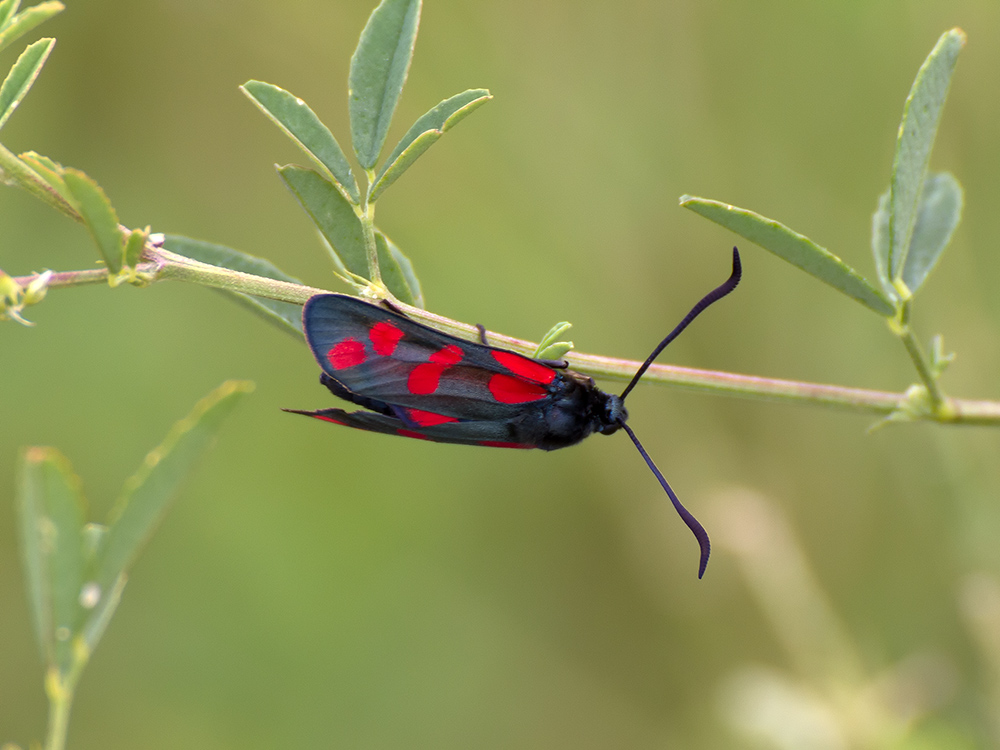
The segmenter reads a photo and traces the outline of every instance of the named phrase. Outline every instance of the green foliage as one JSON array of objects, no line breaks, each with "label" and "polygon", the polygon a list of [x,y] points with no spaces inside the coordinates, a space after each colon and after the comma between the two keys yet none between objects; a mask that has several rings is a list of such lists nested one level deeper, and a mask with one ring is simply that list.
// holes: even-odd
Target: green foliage
[{"label": "green foliage", "polygon": [[958,29],[953,29],[943,34],[920,69],[905,103],[903,116],[899,131],[892,172],[889,221],[890,229],[889,268],[893,281],[901,279],[905,262],[909,252],[914,229],[918,219],[918,208],[933,145],[958,55],[965,43],[965,34]]},{"label": "green foliage", "polygon": [[327,177],[342,193],[347,200],[355,204],[360,202],[359,189],[346,156],[335,138],[304,101],[276,86],[258,81],[249,81],[240,88],[256,105],[315,161],[325,172]]},{"label": "green foliage", "polygon": [[366,171],[373,170],[380,154],[409,69],[415,43],[421,8],[421,0],[383,0],[370,16],[351,61],[348,94],[353,148],[359,162]]},{"label": "green foliage", "polygon": [[372,188],[370,200],[374,201],[434,143],[452,127],[492,98],[486,89],[472,89],[457,95],[440,103],[416,121],[396,146],[379,171],[378,176]]},{"label": "green foliage", "polygon": [[950,173],[935,173],[927,176],[920,194],[913,230],[901,273],[895,282],[889,273],[891,240],[890,236],[890,215],[891,191],[887,190],[879,199],[878,206],[873,216],[872,247],[878,277],[886,293],[895,299],[899,297],[900,291],[896,284],[901,280],[910,294],[914,293],[921,287],[948,244],[960,220],[964,200],[962,188]]},{"label": "green foliage", "polygon": [[110,273],[118,275],[124,264],[125,237],[119,226],[118,218],[110,201],[97,183],[79,170],[66,169],[62,176],[72,198],[76,209],[80,213],[98,248]]},{"label": "green foliage", "polygon": [[681,196],[680,204],[748,239],[868,307],[883,316],[892,316],[895,312],[895,306],[878,289],[838,257],[808,238],[775,220],[764,217],[754,212],[711,200],[689,196]]},{"label": "green foliage", "polygon": [[[236,271],[301,285],[300,280],[282,271],[271,262],[216,243],[211,243],[178,235],[167,235],[164,244],[165,248],[182,256]],[[286,302],[251,295],[227,289],[226,293],[266,321],[299,338],[303,336],[301,320],[301,306]]]},{"label": "green foliage", "polygon": [[399,300],[407,304],[420,308],[424,307],[424,300],[419,280],[416,275],[411,261],[403,253],[400,248],[380,231],[376,230],[375,239],[383,281],[391,293]]},{"label": "green foliage", "polygon": [[[277,173],[315,225],[338,273],[359,292],[423,308],[423,293],[413,263],[375,224],[374,207],[388,188],[447,131],[491,98],[486,89],[471,89],[441,101],[411,126],[379,166],[413,53],[421,8],[419,0],[384,0],[371,15],[350,65],[349,108],[353,155],[361,169],[356,170],[333,134],[305,102],[274,84],[251,80],[241,88],[248,98],[309,156],[314,168],[280,166]],[[75,682],[120,602],[128,569],[164,514],[182,479],[205,450],[248,385],[231,382],[200,404],[192,415],[178,424],[126,484],[107,524],[88,523],[80,482],[64,457],[52,448],[29,448],[22,454],[18,502],[25,573],[35,630],[49,675],[48,690],[53,711],[67,713]],[[714,200],[683,196],[682,205],[762,246],[883,317],[907,348],[921,379],[902,394],[877,394],[886,423],[931,418],[942,422],[970,420],[970,414],[940,392],[937,382],[953,358],[936,335],[926,355],[910,329],[913,295],[923,286],[959,224],[964,197],[960,184],[950,173],[928,173],[931,150],[964,34],[956,30],[944,34],[919,72],[904,111],[891,178],[871,222],[877,284],[817,243],[777,221]],[[101,282],[142,284],[155,278],[182,278],[213,286],[284,331],[301,338],[300,297],[314,292],[270,261],[221,245],[171,234],[161,243],[145,229],[123,230],[112,204],[93,178],[31,151],[15,156],[0,146],[1,175],[85,225],[97,245],[107,271]],[[89,270],[70,280],[46,272],[18,279],[0,271],[0,316],[23,321],[22,309],[41,300],[52,284],[91,283],[98,275]],[[54,45],[44,38],[27,46],[0,87],[0,127],[4,124],[33,84]],[[17,0],[0,0],[0,46],[8,44],[63,6],[45,2],[18,15]],[[517,342],[538,358],[559,359],[572,350],[572,342],[560,340],[571,324],[559,322],[536,347]],[[832,403],[836,387],[791,383],[793,397],[801,402]],[[746,377],[740,395],[774,398],[779,381]],[[622,363],[596,362],[596,374],[621,375]],[[986,404],[981,423],[1000,424],[995,405]],[[758,578],[782,581],[781,573],[795,567],[784,563]],[[833,617],[793,616],[786,620],[823,623]],[[758,680],[746,700],[763,695]],[[839,654],[821,643],[813,652]],[[728,381],[730,373],[712,373],[718,382]],[[574,363],[587,363],[587,355],[573,355]],[[868,684],[850,686],[861,694]],[[773,601],[783,601],[780,585]]]},{"label": "green foliage", "polygon": [[566,354],[573,349],[573,342],[565,341],[561,341],[558,339],[571,328],[572,324],[568,322],[560,322],[551,328],[541,339],[534,355],[537,359],[557,360],[562,358]]},{"label": "green foliage", "polygon": [[[872,222],[872,245],[877,275],[884,292],[825,248],[777,221],[750,211],[707,199],[683,196],[680,204],[758,244],[888,319],[890,330],[900,338],[912,360],[922,383],[916,390],[912,389],[889,418],[898,421],[934,417],[946,420],[954,417],[937,383],[943,368],[928,360],[910,329],[911,296],[921,287],[950,240],[961,218],[963,192],[957,180],[948,173],[927,174],[930,156],[957,59],[966,38],[962,31],[954,28],[942,35],[918,72],[905,105],[899,130],[889,190],[880,197]],[[918,391],[925,395],[917,400],[911,396]]]},{"label": "green foliage", "polygon": [[0,87],[0,129],[4,124],[30,89],[53,47],[56,39],[46,38],[37,41],[28,46],[20,56]]},{"label": "green foliage", "polygon": [[250,383],[229,381],[198,403],[191,414],[176,424],[161,445],[149,453],[137,472],[125,483],[122,495],[105,525],[85,524],[86,508],[80,481],[65,458],[55,448],[33,447],[22,452],[18,503],[22,557],[36,635],[46,669],[51,718],[47,747],[62,747],[68,714],[77,681],[119,603],[125,583],[127,570],[151,535],[181,483],[210,446],[223,422],[242,397],[253,389]]},{"label": "green foliage", "polygon": [[360,277],[368,278],[368,258],[363,221],[346,198],[316,171],[292,165],[278,167],[278,174],[302,206],[336,254],[340,265],[350,273]]},{"label": "green foliage", "polygon": [[19,0],[5,0],[0,6],[0,51],[19,38],[25,35],[40,24],[63,10],[65,6],[60,2],[44,2],[18,13]]}]

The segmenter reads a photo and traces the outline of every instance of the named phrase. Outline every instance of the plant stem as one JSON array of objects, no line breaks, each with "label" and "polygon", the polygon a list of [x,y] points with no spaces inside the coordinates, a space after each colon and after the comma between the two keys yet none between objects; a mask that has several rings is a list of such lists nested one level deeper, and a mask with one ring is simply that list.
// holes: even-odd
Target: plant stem
[{"label": "plant stem", "polygon": [[941,417],[946,418],[948,405],[946,400],[938,385],[936,375],[932,372],[922,348],[913,333],[909,323],[911,308],[911,297],[908,289],[900,283],[897,288],[902,294],[902,302],[897,317],[889,321],[890,329],[900,338],[910,357],[926,390],[930,403],[930,408]]},{"label": "plant stem", "polygon": [[49,705],[48,722],[44,750],[64,750],[66,742],[70,714],[76,686],[84,668],[89,660],[90,653],[81,638],[77,637],[74,643],[72,664],[64,677],[56,666],[50,666],[47,673],[45,684]]},{"label": "plant stem", "polygon": [[45,750],[64,750],[66,738],[68,731],[68,725],[72,700],[72,691],[59,698],[50,699],[48,723],[45,745]]},{"label": "plant stem", "polygon": [[375,235],[374,214],[375,204],[368,200],[375,181],[375,171],[366,169],[367,187],[358,213],[363,233],[368,258],[369,278],[375,286],[382,287],[381,273],[378,258],[376,239]]},{"label": "plant stem", "polygon": [[[790,403],[810,404],[882,417],[899,411],[907,404],[907,394],[763,377],[659,364],[653,364],[642,378],[643,382],[670,384],[702,392]],[[137,268],[152,281],[169,279],[186,281],[221,289],[303,305],[314,294],[330,293],[325,290],[234,271],[193,260],[159,248],[147,248],[147,261]],[[929,413],[919,415],[919,419],[955,424],[1000,426],[1000,401],[977,401],[945,397],[938,391],[939,405]],[[575,352],[570,352],[566,358],[573,369],[596,378],[627,381],[641,364],[636,361]],[[477,327],[395,301],[394,306],[413,319],[445,332],[470,341],[479,341]],[[104,268],[53,274],[49,287],[62,287],[103,282],[109,277]],[[537,349],[536,343],[488,331],[486,335],[490,344],[531,356]],[[916,341],[910,334],[919,362],[924,363],[923,383],[934,383]],[[38,276],[33,275],[14,279],[22,288]],[[906,344],[907,337],[897,332]]]}]

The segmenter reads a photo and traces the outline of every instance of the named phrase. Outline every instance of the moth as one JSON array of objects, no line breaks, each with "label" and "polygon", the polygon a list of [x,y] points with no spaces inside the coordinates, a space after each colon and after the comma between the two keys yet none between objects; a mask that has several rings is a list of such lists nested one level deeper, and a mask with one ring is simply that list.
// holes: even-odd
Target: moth
[{"label": "moth", "polygon": [[734,291],[742,275],[739,251],[733,248],[732,273],[726,281],[701,299],[649,355],[620,395],[610,394],[599,389],[592,378],[569,369],[567,362],[534,359],[509,350],[488,345],[481,329],[482,343],[469,342],[419,323],[395,310],[342,294],[319,294],[307,300],[302,314],[306,340],[322,370],[319,381],[337,397],[363,408],[357,411],[330,408],[311,411],[285,410],[348,427],[430,441],[490,447],[553,450],[573,445],[596,432],[607,435],[624,430],[668,495],[677,512],[696,537],[700,548],[699,578],[703,576],[711,550],[707,531],[681,503],[628,424],[625,399],[662,350],[710,305]]}]

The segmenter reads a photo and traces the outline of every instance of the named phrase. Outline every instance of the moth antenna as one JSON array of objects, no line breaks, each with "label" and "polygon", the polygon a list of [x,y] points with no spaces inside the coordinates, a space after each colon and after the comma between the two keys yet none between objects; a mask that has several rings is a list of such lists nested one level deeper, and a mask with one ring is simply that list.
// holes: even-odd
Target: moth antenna
[{"label": "moth antenna", "polygon": [[646,451],[631,428],[627,426],[624,420],[619,420],[618,425],[625,430],[637,448],[640,454],[656,477],[668,495],[677,513],[692,532],[698,542],[700,549],[700,559],[698,577],[702,578],[707,566],[711,549],[710,539],[706,531],[699,521],[685,508]]},{"label": "moth antenna", "polygon": [[732,272],[730,276],[724,283],[713,290],[700,300],[671,332],[662,340],[636,372],[632,379],[619,396],[623,401],[645,372],[666,346],[680,334],[696,317],[708,307],[733,291],[740,281],[742,271],[738,249],[733,247],[733,257]]}]

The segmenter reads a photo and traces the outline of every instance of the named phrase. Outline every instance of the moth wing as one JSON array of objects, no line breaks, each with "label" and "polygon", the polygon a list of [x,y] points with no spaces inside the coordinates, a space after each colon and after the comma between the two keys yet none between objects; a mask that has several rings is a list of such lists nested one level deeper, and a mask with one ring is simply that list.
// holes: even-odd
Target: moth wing
[{"label": "moth wing", "polygon": [[326,385],[338,396],[372,408],[371,401],[469,421],[507,421],[550,399],[558,372],[547,365],[515,353],[471,342],[436,331],[395,312],[345,295],[330,294],[313,296],[304,307],[303,322],[308,344],[329,381]]},{"label": "moth wing", "polygon": [[516,436],[502,423],[491,421],[479,421],[449,422],[426,426],[414,425],[392,416],[366,411],[348,412],[340,409],[333,408],[314,411],[284,410],[337,424],[368,431],[445,443],[485,446],[489,447],[528,448],[537,447],[529,443],[515,441]]}]

